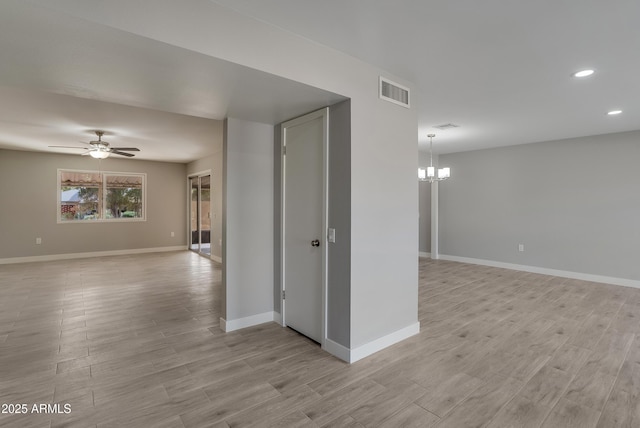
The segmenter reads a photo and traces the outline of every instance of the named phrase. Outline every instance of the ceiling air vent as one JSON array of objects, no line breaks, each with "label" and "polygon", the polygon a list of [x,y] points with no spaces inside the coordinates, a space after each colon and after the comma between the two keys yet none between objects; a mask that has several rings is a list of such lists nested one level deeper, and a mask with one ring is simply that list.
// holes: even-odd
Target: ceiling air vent
[{"label": "ceiling air vent", "polygon": [[445,130],[455,128],[457,128],[461,126],[452,123],[449,123],[445,124],[439,125],[433,127],[441,130]]},{"label": "ceiling air vent", "polygon": [[400,105],[406,108],[410,108],[409,97],[409,89],[403,86],[384,78],[380,75],[379,84],[379,98]]}]

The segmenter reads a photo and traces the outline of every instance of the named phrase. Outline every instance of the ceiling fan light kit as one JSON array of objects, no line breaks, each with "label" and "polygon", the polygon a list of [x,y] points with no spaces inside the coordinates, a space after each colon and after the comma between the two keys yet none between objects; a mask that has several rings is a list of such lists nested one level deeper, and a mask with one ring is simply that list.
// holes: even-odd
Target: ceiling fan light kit
[{"label": "ceiling fan light kit", "polygon": [[89,143],[92,147],[88,153],[92,157],[96,159],[105,159],[109,157],[110,153],[109,144],[101,140],[102,136],[104,135],[104,131],[94,131],[98,137],[98,141],[92,141]]},{"label": "ceiling fan light kit", "polygon": [[109,151],[104,150],[99,148],[100,149],[89,151],[89,155],[94,158],[97,159],[103,159],[108,158],[110,154]]},{"label": "ceiling fan light kit", "polygon": [[[133,151],[141,151],[137,148],[133,147],[110,147],[109,142],[102,141],[102,137],[105,132],[96,129],[95,133],[98,138],[98,140],[91,141],[87,143],[90,147],[86,148],[87,151],[81,155],[89,155],[93,158],[98,159],[107,159],[111,154],[115,154],[128,157],[134,157],[134,154],[126,152]],[[65,148],[78,148],[85,149],[85,147],[57,146],[50,146],[48,147]]]}]

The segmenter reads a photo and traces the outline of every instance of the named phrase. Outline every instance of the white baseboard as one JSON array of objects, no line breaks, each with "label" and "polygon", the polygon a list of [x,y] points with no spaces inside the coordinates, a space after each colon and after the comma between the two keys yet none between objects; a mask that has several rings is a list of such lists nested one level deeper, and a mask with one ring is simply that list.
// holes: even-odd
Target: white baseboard
[{"label": "white baseboard", "polygon": [[186,250],[185,246],[172,246],[170,247],[160,247],[136,249],[117,250],[79,253],[70,253],[35,256],[4,258],[0,259],[0,265],[5,264],[24,263],[33,262],[50,261],[76,259],[98,257],[136,254],[162,252],[179,251]]},{"label": "white baseboard", "polygon": [[267,312],[246,317],[232,320],[225,320],[224,318],[220,318],[220,325],[221,329],[225,332],[229,332],[253,326],[261,324],[268,322],[273,322],[276,318],[276,313],[272,311]]},{"label": "white baseboard", "polygon": [[420,329],[420,323],[417,322],[394,332],[351,350],[350,355],[350,363],[355,362],[403,340],[419,333]]},{"label": "white baseboard", "polygon": [[640,288],[640,281],[629,279],[604,276],[584,273],[560,270],[533,266],[513,264],[509,263],[480,259],[470,258],[440,254],[440,259],[445,260],[473,264],[521,271],[541,274],[581,280],[616,285],[636,288]]},{"label": "white baseboard", "polygon": [[338,344],[338,343],[327,338],[324,342],[323,349],[327,352],[342,360],[347,362],[351,362],[351,350],[343,345]]},{"label": "white baseboard", "polygon": [[222,258],[218,256],[212,255],[210,256],[211,260],[212,260],[218,263],[222,263]]},{"label": "white baseboard", "polygon": [[[350,349],[330,339],[325,339],[322,349],[340,359],[349,363],[353,363],[372,354],[412,336],[419,333],[420,329],[420,323],[418,322],[354,349]],[[282,321],[281,314],[273,311],[233,320],[226,320],[220,317],[220,328],[225,332],[229,332],[269,322],[276,322],[282,325]]]},{"label": "white baseboard", "polygon": [[419,252],[419,257],[424,258],[431,258],[431,253],[429,252]]},{"label": "white baseboard", "polygon": [[419,333],[421,324],[417,322],[408,326],[363,345],[353,349],[349,349],[328,339],[325,340],[325,345],[324,349],[339,358],[350,363],[353,363],[388,347]]},{"label": "white baseboard", "polygon": [[274,319],[273,321],[277,323],[281,326],[283,326],[282,314],[274,311]]}]

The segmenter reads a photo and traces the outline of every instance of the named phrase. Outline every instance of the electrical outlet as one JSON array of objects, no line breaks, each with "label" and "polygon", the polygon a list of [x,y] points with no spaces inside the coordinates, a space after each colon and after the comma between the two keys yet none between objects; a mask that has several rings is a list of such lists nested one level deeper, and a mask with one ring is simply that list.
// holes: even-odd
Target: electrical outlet
[{"label": "electrical outlet", "polygon": [[171,237],[175,237],[175,233],[172,231],[170,234]]},{"label": "electrical outlet", "polygon": [[37,245],[41,245],[42,243],[42,239],[39,237],[36,238],[36,243]]},{"label": "electrical outlet", "polygon": [[523,252],[525,251],[524,248],[524,244],[519,244],[518,246],[518,250],[519,252]]}]

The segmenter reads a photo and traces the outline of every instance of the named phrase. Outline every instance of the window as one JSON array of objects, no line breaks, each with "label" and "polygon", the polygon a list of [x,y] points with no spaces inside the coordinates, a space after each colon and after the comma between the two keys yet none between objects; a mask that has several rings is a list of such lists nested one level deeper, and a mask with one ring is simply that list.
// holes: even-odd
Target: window
[{"label": "window", "polygon": [[145,199],[146,193],[146,174],[68,170],[58,170],[58,223],[70,222],[139,221],[146,221]]}]

